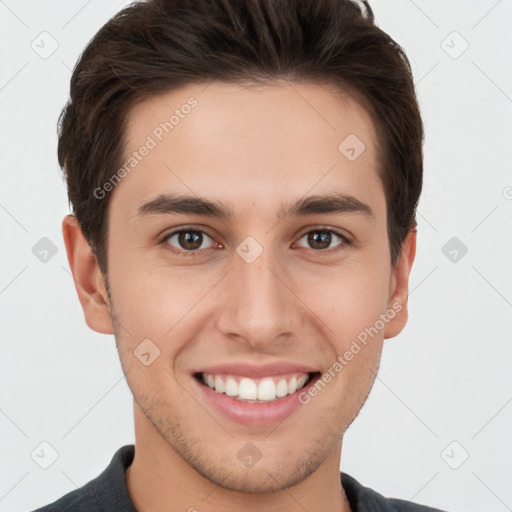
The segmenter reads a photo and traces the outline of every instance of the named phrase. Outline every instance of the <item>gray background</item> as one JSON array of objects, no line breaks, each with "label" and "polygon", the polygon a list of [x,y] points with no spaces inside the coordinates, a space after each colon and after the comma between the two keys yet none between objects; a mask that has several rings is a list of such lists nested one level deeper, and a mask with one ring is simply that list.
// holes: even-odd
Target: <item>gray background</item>
[{"label": "gray background", "polygon": [[[512,315],[512,143],[512,58],[512,1],[386,0],[372,3],[379,25],[403,46],[411,60],[426,128],[424,192],[419,207],[418,252],[411,276],[410,321],[399,337],[386,341],[379,375],[366,405],[345,436],[341,469],[379,492],[454,511],[475,512],[512,510],[512,371],[511,325]],[[0,361],[0,511],[30,510],[54,500],[99,475],[120,445],[134,442],[131,395],[121,370],[113,337],[97,334],[86,326],[70,274],[61,232],[61,219],[68,213],[67,198],[56,157],[56,120],[67,98],[71,71],[80,52],[98,29],[127,1],[28,1],[0,0],[0,93],[2,154],[0,180],[0,218],[3,244],[0,289],[1,356]],[[56,254],[41,262],[32,250],[46,236],[55,246]],[[49,443],[59,456],[52,464],[52,449],[41,442]],[[462,243],[469,251],[462,256]]]}]

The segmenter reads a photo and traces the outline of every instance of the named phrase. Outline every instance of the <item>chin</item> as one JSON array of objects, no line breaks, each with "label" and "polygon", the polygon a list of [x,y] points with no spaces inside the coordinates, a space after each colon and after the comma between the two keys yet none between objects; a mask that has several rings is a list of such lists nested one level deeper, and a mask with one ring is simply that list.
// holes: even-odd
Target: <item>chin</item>
[{"label": "chin", "polygon": [[305,479],[317,469],[321,462],[309,458],[305,460],[289,461],[285,464],[275,461],[270,461],[265,466],[262,459],[256,466],[249,468],[243,467],[239,469],[234,468],[234,463],[205,467],[193,465],[192,461],[188,461],[199,473],[211,482],[224,489],[241,493],[262,494],[278,492],[296,485]]}]

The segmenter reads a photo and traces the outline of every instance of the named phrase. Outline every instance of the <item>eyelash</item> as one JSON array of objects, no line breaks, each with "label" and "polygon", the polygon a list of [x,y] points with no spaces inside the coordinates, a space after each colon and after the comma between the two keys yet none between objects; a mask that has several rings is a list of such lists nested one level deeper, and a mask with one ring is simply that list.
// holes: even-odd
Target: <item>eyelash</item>
[{"label": "eyelash", "polygon": [[[325,226],[306,231],[300,235],[299,240],[309,233],[318,232],[326,233],[327,232],[333,234],[341,239],[342,243],[338,246],[328,249],[309,249],[301,247],[303,249],[309,250],[319,254],[322,253],[331,254],[339,251],[343,251],[352,245],[352,242],[343,234],[335,229]],[[175,254],[182,256],[194,256],[209,249],[193,250],[195,251],[178,250],[166,242],[174,235],[184,232],[194,232],[201,233],[213,239],[213,237],[206,231],[202,229],[191,227],[186,227],[174,231],[164,236],[159,243],[164,244],[166,249]]]}]

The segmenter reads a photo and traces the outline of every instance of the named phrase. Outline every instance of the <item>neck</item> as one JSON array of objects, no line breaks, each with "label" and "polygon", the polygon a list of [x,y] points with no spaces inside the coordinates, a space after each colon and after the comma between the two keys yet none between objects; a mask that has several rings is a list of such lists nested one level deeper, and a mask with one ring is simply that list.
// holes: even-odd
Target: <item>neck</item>
[{"label": "neck", "polygon": [[[207,479],[187,463],[158,433],[135,404],[135,432],[136,436],[134,460],[126,472],[127,488],[137,512],[198,512],[206,509],[211,512],[219,512],[227,510],[234,512],[258,512],[262,510],[269,512],[302,512],[306,510],[326,510],[344,512],[352,512],[340,479],[341,441],[336,445],[336,449],[316,470],[303,480],[292,486],[278,491],[261,493],[243,492],[226,488]],[[274,477],[268,471],[269,479]]]}]

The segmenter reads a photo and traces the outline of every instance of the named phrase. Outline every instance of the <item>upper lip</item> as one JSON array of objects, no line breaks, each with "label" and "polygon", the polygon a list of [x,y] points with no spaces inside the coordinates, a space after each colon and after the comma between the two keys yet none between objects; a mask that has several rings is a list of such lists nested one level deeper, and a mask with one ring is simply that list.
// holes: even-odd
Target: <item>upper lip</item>
[{"label": "upper lip", "polygon": [[256,378],[268,376],[273,376],[291,373],[311,373],[319,371],[310,366],[289,362],[279,362],[263,365],[253,365],[246,362],[239,362],[237,363],[226,363],[202,368],[193,372],[193,373],[222,374],[226,374],[244,376],[251,378]]}]

